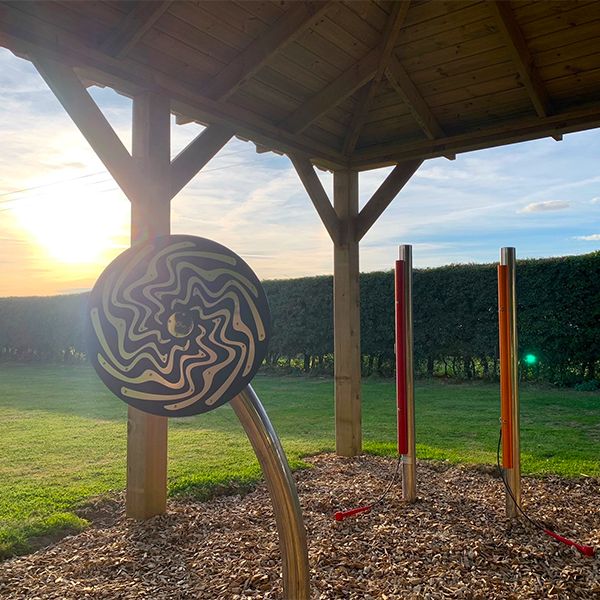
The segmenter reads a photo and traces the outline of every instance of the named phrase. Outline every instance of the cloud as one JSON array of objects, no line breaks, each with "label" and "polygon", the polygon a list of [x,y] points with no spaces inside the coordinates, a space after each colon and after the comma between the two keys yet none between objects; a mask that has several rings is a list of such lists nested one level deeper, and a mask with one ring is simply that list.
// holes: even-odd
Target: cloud
[{"label": "cloud", "polygon": [[546,212],[553,211],[564,210],[570,207],[570,203],[566,201],[558,200],[550,200],[548,201],[536,202],[528,204],[528,205],[518,211],[523,213],[526,212]]},{"label": "cloud", "polygon": [[579,236],[575,236],[574,240],[575,239],[586,241],[600,241],[600,234],[590,234],[592,235]]},{"label": "cloud", "polygon": [[477,185],[483,186],[500,185],[506,187],[509,182],[514,184],[514,178],[507,171],[506,164],[508,160],[499,160],[495,162],[474,156],[462,156],[458,167],[456,162],[441,158],[433,161],[429,161],[419,168],[415,175],[416,179],[428,180],[438,182],[445,182],[451,186],[462,185],[467,181],[470,186]]},{"label": "cloud", "polygon": [[[600,131],[594,130],[566,136],[561,145],[547,139],[459,155],[454,162],[441,158],[426,161],[361,242],[360,266],[363,271],[390,269],[396,257],[398,243],[413,243],[415,266],[423,267],[460,262],[494,262],[498,246],[517,245],[520,256],[538,257],[583,252],[599,235],[582,235],[590,231],[590,211],[600,207],[600,181],[596,164],[600,146]],[[88,289],[106,264],[82,268],[53,263],[19,218],[18,206],[32,205],[28,222],[41,222],[43,233],[48,227],[39,214],[45,202],[58,203],[69,196],[106,207],[117,201],[129,215],[128,203],[109,174],[31,64],[0,48],[0,89],[6,90],[0,109],[0,174],[0,231],[0,295],[52,293]],[[245,258],[261,278],[277,278],[332,273],[332,243],[288,159],[271,154],[256,154],[254,145],[234,138],[172,201],[172,231],[209,237],[226,245]],[[93,87],[89,90],[128,149],[131,142],[131,101],[110,90]],[[361,172],[359,206],[364,206],[392,168]],[[173,157],[204,129],[196,123],[171,127]],[[331,199],[334,180],[330,172],[316,172]],[[74,241],[80,224],[90,220],[68,213]],[[127,244],[126,224],[114,243],[114,252]],[[562,213],[526,216],[520,213],[553,211]]]},{"label": "cloud", "polygon": [[70,161],[59,161],[55,163],[49,161],[46,165],[54,169],[66,169],[81,170],[87,168],[86,164],[80,161],[74,160]]}]

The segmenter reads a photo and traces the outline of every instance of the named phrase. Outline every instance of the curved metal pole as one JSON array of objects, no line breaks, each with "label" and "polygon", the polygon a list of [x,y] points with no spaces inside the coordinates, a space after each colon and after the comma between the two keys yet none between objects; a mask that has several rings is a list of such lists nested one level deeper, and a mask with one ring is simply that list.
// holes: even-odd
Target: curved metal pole
[{"label": "curved metal pole", "polygon": [[309,600],[310,591],[308,555],[305,529],[295,483],[292,477],[285,454],[278,437],[258,397],[249,384],[244,390],[230,402],[249,438],[261,466],[270,494],[277,526],[283,565],[283,577],[284,597],[288,600]]}]

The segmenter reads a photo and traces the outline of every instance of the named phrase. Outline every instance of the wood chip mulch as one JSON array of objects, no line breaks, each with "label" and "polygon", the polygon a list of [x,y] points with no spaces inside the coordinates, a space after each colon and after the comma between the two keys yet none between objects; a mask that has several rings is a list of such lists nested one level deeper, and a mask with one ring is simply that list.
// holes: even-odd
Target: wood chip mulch
[{"label": "wood chip mulch", "polygon": [[[411,505],[401,502],[401,484],[395,485],[382,509],[344,522],[334,522],[332,512],[371,501],[382,492],[394,471],[394,460],[370,456],[348,459],[325,455],[309,458],[314,467],[296,474],[308,534],[313,599],[440,599],[445,598],[494,599],[600,599],[600,558],[585,557],[523,523],[511,523],[504,517],[504,490],[493,469],[424,462],[418,463],[419,501]],[[142,600],[282,598],[279,550],[269,496],[263,484],[247,496],[220,497],[203,504],[187,499],[170,499],[169,513],[140,524],[124,519],[121,496],[87,508],[96,517],[92,528],[35,553],[0,563],[0,597],[8,600],[25,599],[129,599]],[[532,517],[554,526],[564,535],[600,549],[600,480],[591,478],[574,480],[523,478],[523,503]]]}]

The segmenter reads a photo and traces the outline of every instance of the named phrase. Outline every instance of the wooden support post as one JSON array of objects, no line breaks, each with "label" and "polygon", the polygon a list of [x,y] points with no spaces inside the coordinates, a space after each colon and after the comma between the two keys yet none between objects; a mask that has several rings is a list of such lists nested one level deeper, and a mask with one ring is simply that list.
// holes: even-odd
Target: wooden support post
[{"label": "wooden support post", "polygon": [[334,349],[336,453],[343,456],[355,456],[361,453],[361,394],[360,390],[361,378],[359,284],[359,244],[355,237],[354,229],[358,210],[358,172],[349,170],[334,171],[334,208],[340,220],[340,240],[334,244]]},{"label": "wooden support post", "polygon": [[[170,159],[170,102],[168,98],[149,92],[133,98],[133,131],[132,154],[143,180],[140,184],[145,190],[144,194],[132,199],[131,226],[131,244],[140,243],[160,235],[168,235],[170,231],[170,200],[171,196]],[[143,519],[166,512],[167,466],[167,418],[153,415],[128,407],[127,480],[126,508],[128,518]]]},{"label": "wooden support post", "polygon": [[[359,243],[362,238],[421,164],[421,160],[407,161],[394,169],[367,203],[359,215],[358,208],[358,172],[353,170],[334,170],[334,201],[332,207],[328,197],[309,160],[305,157],[291,154],[290,158],[334,244],[334,351],[336,451],[339,456],[355,456],[360,454],[362,445],[361,428],[361,375],[359,283]],[[410,368],[412,374],[412,304],[409,308],[410,330]],[[412,472],[414,480],[414,432],[410,440],[413,449],[404,462],[413,462]],[[414,431],[414,399],[408,415]],[[407,285],[411,294],[412,278]],[[408,497],[413,500],[416,496],[415,491]],[[413,396],[411,375],[410,399]]]},{"label": "wooden support post", "polygon": [[[503,457],[505,478],[512,495],[506,493],[506,510],[508,518],[515,518],[519,515],[516,503],[520,505],[521,489],[520,458],[520,437],[518,381],[518,347],[516,313],[516,292],[515,279],[516,255],[515,248],[506,247],[501,249],[501,255],[499,275],[499,310],[501,370],[501,389],[503,406],[502,417],[509,422],[503,424],[503,434],[511,436],[509,440],[505,440],[504,449],[509,451]],[[500,289],[500,285],[504,285],[505,289]]]},{"label": "wooden support post", "polygon": [[[126,149],[71,67],[43,57],[34,57],[35,65],[66,110],[131,202],[131,243],[136,244],[170,233],[170,200],[227,142],[233,133],[229,128],[216,125],[210,126],[184,149],[171,165],[170,156],[170,98],[153,92],[141,93],[133,98],[133,133],[132,156]],[[166,511],[167,462],[167,419],[128,408],[127,487],[127,516],[142,520]],[[163,8],[169,3],[161,2]]]}]

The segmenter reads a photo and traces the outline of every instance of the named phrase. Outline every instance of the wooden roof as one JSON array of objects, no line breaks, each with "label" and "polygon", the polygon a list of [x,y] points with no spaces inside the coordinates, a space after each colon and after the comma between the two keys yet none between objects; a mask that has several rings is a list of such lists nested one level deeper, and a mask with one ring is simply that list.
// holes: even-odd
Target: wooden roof
[{"label": "wooden roof", "polygon": [[418,0],[409,1],[296,2],[274,1],[146,2],[116,1],[56,2],[0,2],[0,43],[20,56],[52,58],[74,67],[82,80],[110,86],[123,93],[134,94],[147,89],[163,91],[171,98],[172,110],[183,120],[225,124],[263,148],[302,155],[328,167],[365,169],[410,159],[453,155],[458,152],[569,132],[600,125],[600,1],[519,1],[502,2]]}]

